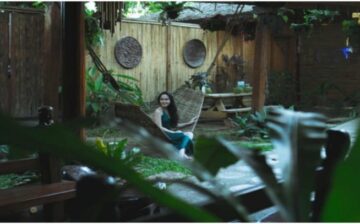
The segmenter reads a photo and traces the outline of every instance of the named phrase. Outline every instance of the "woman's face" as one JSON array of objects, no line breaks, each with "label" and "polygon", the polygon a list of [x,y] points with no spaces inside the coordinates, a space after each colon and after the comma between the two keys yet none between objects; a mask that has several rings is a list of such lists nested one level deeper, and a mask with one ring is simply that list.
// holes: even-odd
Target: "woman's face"
[{"label": "woman's face", "polygon": [[168,107],[170,104],[171,103],[170,100],[169,96],[165,94],[164,94],[160,96],[160,101],[159,99],[160,103],[160,106],[164,108]]}]

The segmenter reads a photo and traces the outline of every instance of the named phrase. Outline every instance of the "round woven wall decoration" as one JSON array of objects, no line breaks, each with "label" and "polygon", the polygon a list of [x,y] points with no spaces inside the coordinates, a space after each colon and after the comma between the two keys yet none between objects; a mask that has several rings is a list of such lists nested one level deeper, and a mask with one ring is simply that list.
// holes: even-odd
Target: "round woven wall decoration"
[{"label": "round woven wall decoration", "polygon": [[118,41],[115,46],[115,57],[118,63],[125,68],[130,69],[135,67],[140,63],[142,56],[142,48],[140,44],[135,38],[128,36],[127,36]]},{"label": "round woven wall decoration", "polygon": [[186,43],[183,49],[183,57],[186,64],[190,67],[195,68],[200,66],[204,63],[206,55],[206,50],[205,46],[201,40],[197,39],[192,39]]}]

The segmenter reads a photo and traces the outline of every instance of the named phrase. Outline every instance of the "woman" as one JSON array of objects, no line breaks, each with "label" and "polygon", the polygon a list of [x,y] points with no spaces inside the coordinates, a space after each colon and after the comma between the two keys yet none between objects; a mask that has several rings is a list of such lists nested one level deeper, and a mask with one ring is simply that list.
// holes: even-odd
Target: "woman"
[{"label": "woman", "polygon": [[190,121],[186,123],[178,123],[179,117],[177,112],[177,108],[173,97],[170,93],[166,92],[162,92],[158,97],[158,101],[159,107],[155,110],[153,119],[155,123],[159,126],[170,139],[174,146],[178,149],[181,156],[185,158],[190,159],[193,152],[193,142],[192,144],[193,132],[183,132],[179,130],[175,131],[174,129],[184,127],[188,125],[192,124],[196,121],[197,117],[195,117]]}]

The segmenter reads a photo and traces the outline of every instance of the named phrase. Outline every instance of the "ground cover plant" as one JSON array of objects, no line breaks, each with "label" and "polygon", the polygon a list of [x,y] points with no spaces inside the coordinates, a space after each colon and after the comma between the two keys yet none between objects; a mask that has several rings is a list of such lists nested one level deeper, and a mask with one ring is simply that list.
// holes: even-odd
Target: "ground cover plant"
[{"label": "ground cover plant", "polygon": [[163,158],[158,158],[147,156],[142,153],[140,148],[135,147],[130,149],[126,149],[127,143],[128,142],[126,138],[119,141],[111,141],[107,142],[100,138],[97,138],[95,144],[97,149],[109,157],[115,159],[119,158],[122,162],[137,171],[141,176],[145,178],[158,174],[166,172],[172,172],[181,173],[187,176],[192,174],[191,170],[183,166],[178,162]]},{"label": "ground cover plant", "polygon": [[[181,214],[195,221],[211,221],[226,220],[225,217],[217,217],[183,202],[179,201],[166,193],[155,189],[141,178],[139,175],[127,166],[119,159],[108,157],[101,151],[85,145],[69,132],[60,125],[55,125],[45,130],[39,129],[30,129],[22,127],[18,125],[10,119],[2,116],[0,122],[6,131],[1,131],[0,136],[0,140],[24,149],[35,149],[45,152],[51,152],[56,155],[66,158],[72,158],[102,169],[110,174],[122,177],[134,185],[141,191],[150,196],[159,203],[170,207]],[[248,161],[257,160],[258,154],[253,158],[240,147],[235,146],[229,142],[222,139],[215,139],[199,138],[196,144],[195,157],[197,162],[189,165],[197,176],[203,180],[212,180],[211,175],[215,173],[220,168],[237,161],[239,157]],[[348,179],[348,169],[354,169],[354,162],[358,163],[359,159],[358,150],[353,150],[353,154],[349,162],[341,164],[340,168],[335,177],[335,186],[334,190],[338,195],[331,192],[330,197],[333,202],[327,204],[325,211],[325,215],[322,220],[339,220],[333,214],[337,214],[339,203],[343,206],[342,209],[346,208],[347,218],[342,220],[359,220],[357,209],[348,206],[353,203],[344,204],[344,198],[353,201],[356,196],[351,192],[343,191],[340,195],[338,192],[346,186],[359,187],[360,182],[352,178]],[[248,220],[246,214],[243,210],[239,209],[240,204],[226,192],[226,189],[220,188],[214,182],[214,194],[225,198],[230,209],[238,214],[239,220]],[[139,133],[137,128],[124,125],[130,131],[135,131],[139,139],[168,152],[169,154],[174,153],[167,146],[158,142],[149,136]],[[281,202],[285,196],[280,196],[279,200],[274,201],[287,216],[286,220],[299,220],[306,219],[306,214],[300,218],[293,212],[296,210],[290,210],[292,207]],[[265,182],[273,182],[276,180],[270,178],[271,176],[261,174],[260,176],[265,178]],[[301,136],[296,144],[301,143],[300,147],[305,147],[304,139]],[[208,171],[201,169],[195,164],[201,163]],[[307,133],[307,131],[296,131],[300,136]],[[355,144],[355,148],[360,146],[359,138]],[[278,143],[285,136],[277,135],[280,136]],[[57,136],[62,135],[61,142]],[[304,121],[303,125],[308,124]],[[277,193],[271,197],[277,196]],[[288,119],[280,119],[285,121]],[[334,204],[334,199],[337,204]]]},{"label": "ground cover plant", "polygon": [[15,174],[15,173],[0,175],[0,189],[7,189],[22,185],[38,181],[40,177],[36,172],[28,171],[22,174]]}]

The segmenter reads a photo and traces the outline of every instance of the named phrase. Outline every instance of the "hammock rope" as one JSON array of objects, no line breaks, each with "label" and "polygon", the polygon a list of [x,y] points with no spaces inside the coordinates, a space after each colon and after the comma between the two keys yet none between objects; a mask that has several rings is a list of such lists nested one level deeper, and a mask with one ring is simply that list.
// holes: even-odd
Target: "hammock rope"
[{"label": "hammock rope", "polygon": [[87,48],[92,59],[95,65],[95,66],[100,73],[102,73],[103,77],[103,81],[106,83],[110,83],[110,84],[115,90],[120,92],[121,90],[120,86],[119,85],[115,79],[111,74],[111,73],[105,66],[92,48],[91,46],[87,46]]}]

